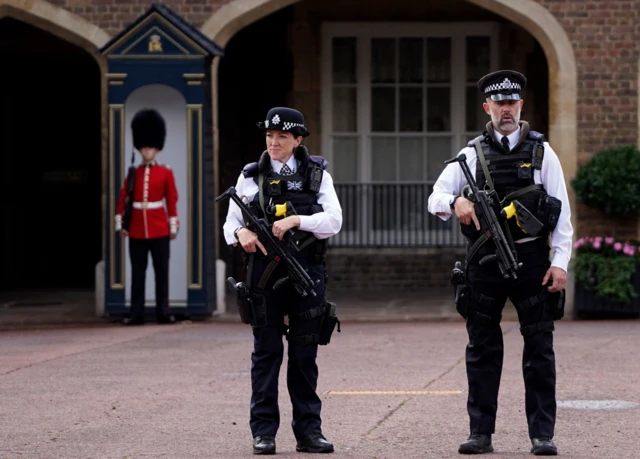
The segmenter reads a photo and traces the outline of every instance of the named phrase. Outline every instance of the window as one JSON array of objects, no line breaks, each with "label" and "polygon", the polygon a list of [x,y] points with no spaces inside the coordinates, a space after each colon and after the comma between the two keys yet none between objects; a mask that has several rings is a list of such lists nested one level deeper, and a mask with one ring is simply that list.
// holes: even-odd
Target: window
[{"label": "window", "polygon": [[476,87],[476,80],[496,67],[497,26],[489,23],[452,24],[328,23],[323,26],[323,132],[323,153],[330,161],[330,167],[345,210],[344,234],[338,236],[338,243],[349,245],[390,245],[419,246],[460,244],[455,221],[444,222],[427,214],[427,200],[435,181],[444,167],[444,161],[457,153],[468,141],[482,131],[488,119],[482,108],[482,95]]}]

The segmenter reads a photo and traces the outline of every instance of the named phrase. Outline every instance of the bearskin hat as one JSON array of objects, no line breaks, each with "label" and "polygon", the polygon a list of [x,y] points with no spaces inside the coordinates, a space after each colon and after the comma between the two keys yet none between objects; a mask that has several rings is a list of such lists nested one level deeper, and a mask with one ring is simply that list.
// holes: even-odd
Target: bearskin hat
[{"label": "bearskin hat", "polygon": [[133,136],[133,144],[135,148],[139,150],[144,147],[152,147],[162,151],[164,146],[166,135],[166,126],[163,118],[155,109],[143,109],[136,113],[131,123],[131,127]]}]

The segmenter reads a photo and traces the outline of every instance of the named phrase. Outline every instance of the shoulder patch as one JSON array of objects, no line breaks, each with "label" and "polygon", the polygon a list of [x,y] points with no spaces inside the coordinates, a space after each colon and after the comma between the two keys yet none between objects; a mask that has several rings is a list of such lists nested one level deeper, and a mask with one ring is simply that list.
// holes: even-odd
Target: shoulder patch
[{"label": "shoulder patch", "polygon": [[165,163],[157,163],[160,165],[168,169],[171,169],[171,166]]},{"label": "shoulder patch", "polygon": [[328,161],[321,156],[315,155],[309,156],[309,160],[314,163],[321,166],[324,171],[328,166]]},{"label": "shoulder patch", "polygon": [[246,178],[251,177],[255,177],[253,176],[257,175],[258,169],[258,162],[252,162],[254,163],[249,163],[245,165],[242,171],[243,176]]},{"label": "shoulder patch", "polygon": [[545,138],[543,134],[536,131],[529,131],[528,136],[528,138],[543,142],[545,141]]}]

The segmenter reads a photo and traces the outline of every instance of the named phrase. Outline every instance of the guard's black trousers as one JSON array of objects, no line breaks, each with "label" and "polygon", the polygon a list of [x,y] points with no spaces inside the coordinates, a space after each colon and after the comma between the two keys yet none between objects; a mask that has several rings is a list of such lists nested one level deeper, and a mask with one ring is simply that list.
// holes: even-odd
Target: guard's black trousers
[{"label": "guard's black trousers", "polygon": [[155,281],[156,317],[169,316],[169,269],[170,247],[170,238],[168,236],[159,238],[145,239],[129,238],[129,251],[132,271],[131,286],[131,318],[143,318],[145,309],[145,294],[146,272],[148,264],[149,252],[151,255],[153,264]]},{"label": "guard's black trousers", "polygon": [[[518,261],[523,263],[516,280],[503,280],[495,261],[483,266],[478,264],[483,255],[476,255],[467,267],[467,284],[471,289],[469,300],[469,316],[466,324],[469,340],[466,350],[466,365],[469,388],[467,408],[470,418],[470,433],[494,434],[503,359],[503,338],[500,322],[507,296],[516,307],[521,328],[540,322],[553,322],[553,309],[543,302],[531,306],[523,305],[522,300],[533,297],[543,292],[542,280],[550,265],[548,246],[540,240],[521,244],[516,244]],[[553,437],[556,414],[556,401],[555,397],[556,375],[552,330],[546,330],[524,337],[524,348],[522,364],[525,389],[525,407],[530,438],[539,437]]]},{"label": "guard's black trousers", "polygon": [[302,298],[290,285],[276,291],[271,288],[275,280],[283,277],[287,274],[279,268],[274,271],[264,289],[259,288],[258,285],[268,263],[264,257],[256,258],[252,272],[252,290],[265,296],[267,304],[267,327],[253,327],[254,348],[251,358],[252,363],[251,372],[252,393],[250,408],[250,427],[253,436],[276,435],[280,421],[278,401],[278,379],[284,351],[283,334],[286,329],[284,316],[289,315],[288,359],[287,370],[287,385],[293,412],[292,426],[295,437],[299,440],[312,433],[321,433],[321,401],[316,392],[318,376],[318,368],[316,362],[318,344],[298,344],[295,337],[319,333],[320,316],[309,320],[299,320],[298,313],[313,309],[321,305],[323,301],[325,288],[325,269],[323,265],[313,264],[304,259],[299,259],[302,266],[306,269],[313,280],[320,280],[315,290],[318,296]]}]

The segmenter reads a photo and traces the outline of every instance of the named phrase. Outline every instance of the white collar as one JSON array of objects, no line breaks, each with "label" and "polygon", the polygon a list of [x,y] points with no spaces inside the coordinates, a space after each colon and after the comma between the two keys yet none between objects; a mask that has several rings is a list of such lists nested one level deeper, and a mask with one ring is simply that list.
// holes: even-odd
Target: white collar
[{"label": "white collar", "polygon": [[[509,141],[509,147],[512,148],[517,142],[520,136],[521,127],[519,125],[515,132],[513,132],[507,136],[507,137]],[[501,144],[502,139],[504,136],[496,130],[494,128],[494,133],[497,141]]]},{"label": "white collar", "polygon": [[[271,166],[273,171],[277,174],[279,174],[281,170],[284,165],[282,162],[273,160],[274,159],[270,159]],[[298,165],[294,155],[292,155],[286,163],[292,171],[293,172],[295,173]]]}]

